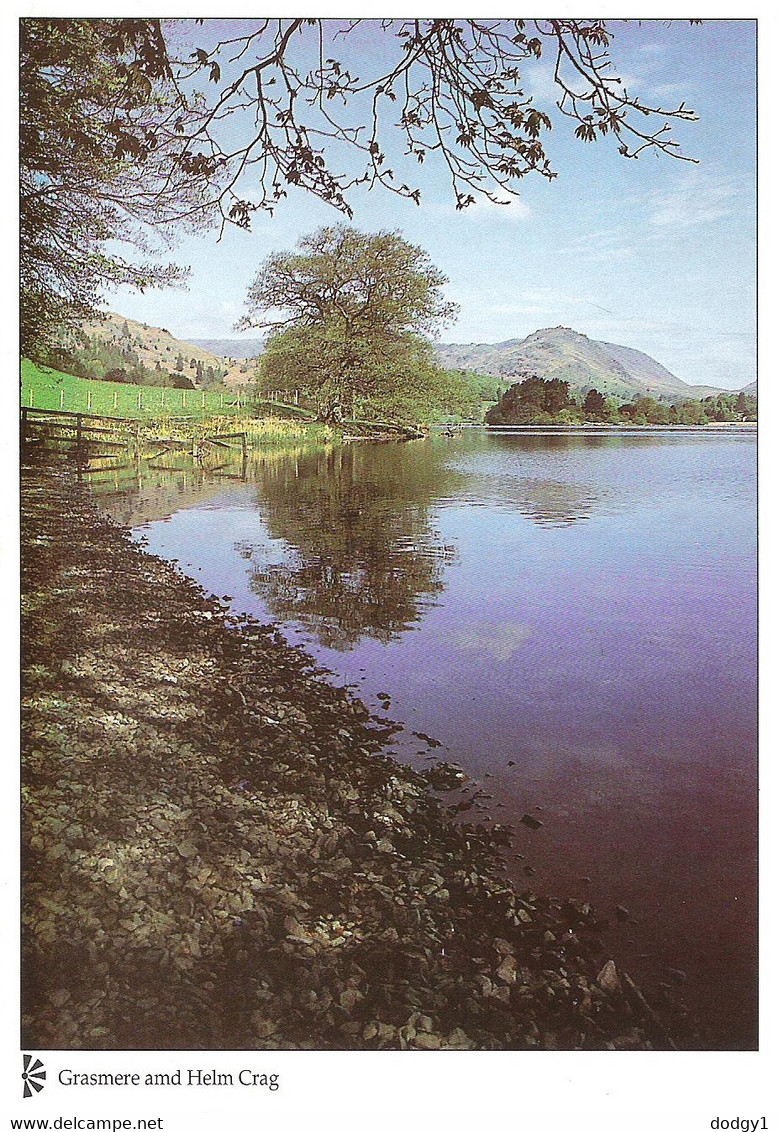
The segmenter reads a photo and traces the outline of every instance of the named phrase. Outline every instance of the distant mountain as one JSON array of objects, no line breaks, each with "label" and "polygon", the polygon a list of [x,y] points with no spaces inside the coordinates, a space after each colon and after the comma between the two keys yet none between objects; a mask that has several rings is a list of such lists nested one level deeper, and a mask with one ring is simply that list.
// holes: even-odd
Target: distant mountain
[{"label": "distant mountain", "polygon": [[689,385],[678,378],[650,356],[629,347],[594,340],[567,327],[558,327],[535,331],[523,340],[515,339],[493,344],[437,344],[435,348],[439,363],[446,367],[472,370],[480,373],[520,380],[528,376],[561,379],[570,383],[571,391],[584,395],[591,388],[622,399],[629,399],[637,394],[649,395],[663,401],[679,401],[687,398],[696,399],[724,392],[720,387]]},{"label": "distant mountain", "polygon": [[758,385],[757,380],[755,380],[744,386],[742,390],[746,395],[757,396],[758,394]]},{"label": "distant mountain", "polygon": [[[562,326],[536,331],[523,339],[514,339],[494,344],[435,344],[437,359],[444,368],[497,377],[505,385],[531,375],[568,381],[572,391],[584,395],[591,387],[624,400],[641,393],[669,402],[715,395],[726,390],[712,386],[694,386],[683,382],[650,356],[632,348],[591,339],[571,329]],[[175,339],[168,330],[133,321],[111,311],[104,318],[81,327],[88,335],[122,348],[131,348],[150,370],[159,362],[164,369],[175,369],[179,354],[183,360],[183,373],[194,378],[196,386],[203,383],[193,373],[198,365],[204,370],[211,370],[217,382],[222,375],[226,386],[245,385],[254,379],[253,359],[264,351],[261,339]],[[746,394],[756,394],[756,381],[745,387]]]},{"label": "distant mountain", "polygon": [[264,351],[264,345],[261,339],[190,339],[189,341],[194,345],[220,357],[244,360],[255,358]]}]

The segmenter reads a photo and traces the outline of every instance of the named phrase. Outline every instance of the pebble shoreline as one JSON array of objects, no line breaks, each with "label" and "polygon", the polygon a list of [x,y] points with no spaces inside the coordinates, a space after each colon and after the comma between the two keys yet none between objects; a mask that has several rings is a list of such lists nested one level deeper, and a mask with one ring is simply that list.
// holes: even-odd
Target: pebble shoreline
[{"label": "pebble shoreline", "polygon": [[22,472],[23,724],[23,1045],[39,1049],[674,1049],[672,1025],[609,956],[596,912],[587,903],[515,891],[501,877],[501,846],[489,831],[452,821],[424,778],[385,754],[388,731],[351,692],[333,686],[305,653],[288,645],[276,629],[231,612],[168,564],[147,553],[98,511],[66,462],[26,466]]}]

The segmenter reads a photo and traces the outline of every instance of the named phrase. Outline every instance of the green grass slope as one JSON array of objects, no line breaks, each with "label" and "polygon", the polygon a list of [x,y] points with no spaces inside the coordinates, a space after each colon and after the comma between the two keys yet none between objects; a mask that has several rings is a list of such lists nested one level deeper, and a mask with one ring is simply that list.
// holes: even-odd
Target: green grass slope
[{"label": "green grass slope", "polygon": [[175,388],[141,386],[100,380],[85,379],[37,365],[28,359],[23,359],[21,365],[21,406],[25,407],[141,419],[163,416],[178,416],[245,413],[247,405],[247,390],[238,395],[236,390],[218,391],[184,390]]}]

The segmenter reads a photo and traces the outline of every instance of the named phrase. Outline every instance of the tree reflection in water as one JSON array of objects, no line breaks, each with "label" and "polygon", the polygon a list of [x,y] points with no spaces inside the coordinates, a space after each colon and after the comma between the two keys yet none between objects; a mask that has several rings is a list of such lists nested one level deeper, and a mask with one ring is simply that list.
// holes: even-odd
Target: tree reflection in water
[{"label": "tree reflection in water", "polygon": [[[472,477],[471,491],[503,507],[518,510],[535,524],[542,527],[566,527],[591,517],[594,513],[625,504],[611,489],[603,486],[592,474],[592,456],[596,451],[613,452],[639,444],[643,447],[663,442],[646,436],[635,438],[621,434],[606,435],[573,433],[521,433],[496,430],[488,434],[490,447],[504,458],[488,460],[477,477]],[[551,466],[558,473],[553,479],[547,474]],[[550,464],[549,454],[556,453],[554,464]]]},{"label": "tree reflection in water", "polygon": [[243,543],[238,549],[251,563],[251,585],[275,618],[300,622],[327,648],[346,650],[366,636],[386,643],[417,623],[445,588],[445,567],[455,559],[454,548],[444,544],[430,522],[431,501],[446,494],[456,473],[447,470],[426,443],[388,444],[369,452],[357,444],[310,452],[289,460],[279,460],[258,469],[258,506],[271,536],[288,544],[285,562],[267,562],[262,547]]}]

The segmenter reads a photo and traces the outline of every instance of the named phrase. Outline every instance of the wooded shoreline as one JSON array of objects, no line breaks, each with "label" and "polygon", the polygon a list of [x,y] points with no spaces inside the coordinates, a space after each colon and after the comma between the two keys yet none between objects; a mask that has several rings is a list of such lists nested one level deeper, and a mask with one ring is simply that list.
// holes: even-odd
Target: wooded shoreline
[{"label": "wooded shoreline", "polygon": [[39,1049],[262,1049],[666,1049],[701,1041],[681,1004],[659,1007],[611,962],[604,924],[588,904],[512,890],[501,877],[500,839],[484,829],[453,823],[426,780],[385,753],[390,730],[348,691],[335,687],[304,652],[288,645],[276,629],[237,615],[100,515],[65,460],[26,466],[22,475],[23,681],[23,1044]]}]

